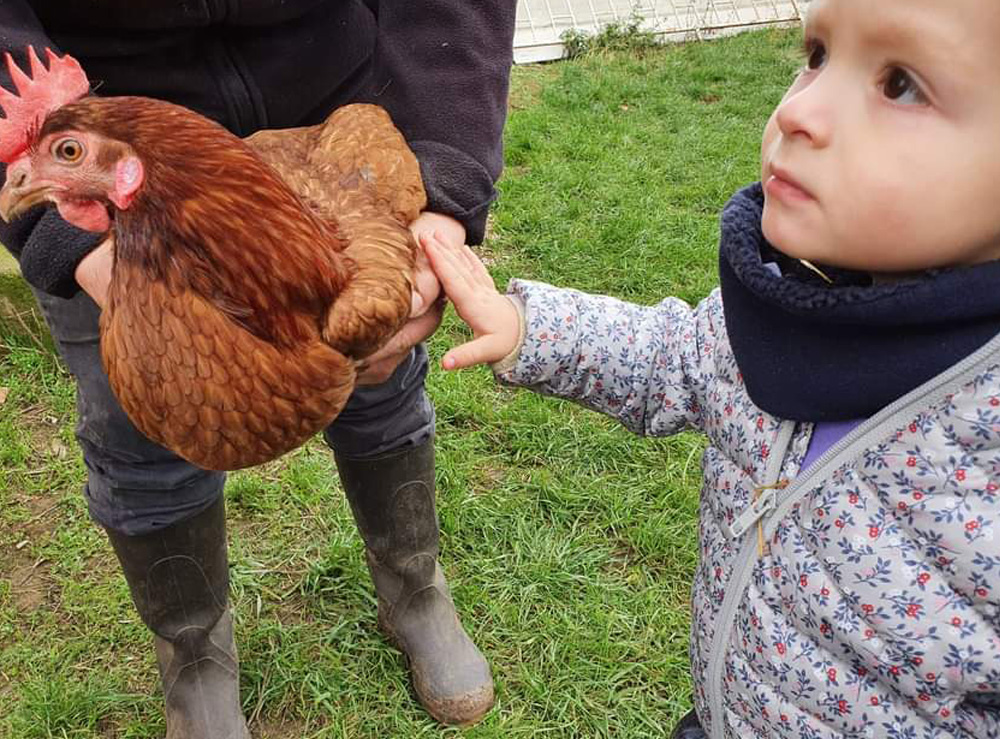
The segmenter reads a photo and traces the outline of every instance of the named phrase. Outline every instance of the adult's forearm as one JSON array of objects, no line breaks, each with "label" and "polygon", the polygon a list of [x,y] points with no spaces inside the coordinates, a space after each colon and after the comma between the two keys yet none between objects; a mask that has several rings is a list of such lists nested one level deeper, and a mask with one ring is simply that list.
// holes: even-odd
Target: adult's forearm
[{"label": "adult's forearm", "polygon": [[387,109],[420,160],[429,198],[428,208],[453,216],[465,225],[471,243],[481,240],[487,207],[495,195],[493,187],[502,169],[502,134],[505,121],[517,0],[380,0],[377,6],[379,32],[367,98]]}]

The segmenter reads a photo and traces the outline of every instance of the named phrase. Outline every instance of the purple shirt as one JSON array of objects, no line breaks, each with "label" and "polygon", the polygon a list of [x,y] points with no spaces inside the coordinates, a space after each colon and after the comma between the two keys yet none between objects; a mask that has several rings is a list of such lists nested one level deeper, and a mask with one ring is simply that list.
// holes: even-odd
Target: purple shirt
[{"label": "purple shirt", "polygon": [[866,419],[853,419],[844,421],[821,422],[816,424],[803,462],[800,471],[804,471],[828,449]]}]

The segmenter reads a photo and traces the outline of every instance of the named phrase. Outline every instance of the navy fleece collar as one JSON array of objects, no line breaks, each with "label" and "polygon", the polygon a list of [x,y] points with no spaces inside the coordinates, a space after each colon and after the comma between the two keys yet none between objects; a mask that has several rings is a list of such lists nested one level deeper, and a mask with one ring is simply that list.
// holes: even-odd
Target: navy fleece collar
[{"label": "navy fleece collar", "polygon": [[[887,284],[873,284],[865,273],[823,269],[834,282],[830,286],[798,262],[781,254],[766,242],[761,231],[763,193],[759,182],[736,193],[721,214],[720,277],[728,336],[752,401],[764,410],[782,418],[807,421],[844,420],[869,416],[982,346],[1000,331],[1000,260],[972,267],[932,270],[908,280]],[[775,261],[781,274],[766,265]]]}]

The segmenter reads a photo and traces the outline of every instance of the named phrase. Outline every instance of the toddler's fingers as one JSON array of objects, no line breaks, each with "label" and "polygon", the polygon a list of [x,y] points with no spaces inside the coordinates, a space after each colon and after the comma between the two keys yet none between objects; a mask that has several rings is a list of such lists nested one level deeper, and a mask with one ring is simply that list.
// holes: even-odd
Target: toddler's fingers
[{"label": "toddler's fingers", "polygon": [[460,255],[474,280],[481,285],[487,285],[495,290],[495,284],[486,267],[479,256],[466,244],[462,244],[459,248]]},{"label": "toddler's fingers", "polygon": [[438,254],[445,253],[454,257],[449,263],[461,271],[468,281],[473,285],[486,286],[495,289],[495,283],[482,261],[467,244],[452,244],[442,240],[436,232],[432,238],[421,237],[421,243],[424,247],[425,253],[432,251]]},{"label": "toddler's fingers", "polygon": [[424,242],[425,252],[433,270],[443,286],[446,292],[453,300],[465,296],[474,289],[474,282],[471,278],[468,266],[458,250],[448,246],[439,240],[429,239]]},{"label": "toddler's fingers", "polygon": [[469,342],[460,345],[448,351],[442,359],[442,367],[447,370],[455,370],[481,364],[494,362],[504,358],[496,336],[486,335]]}]

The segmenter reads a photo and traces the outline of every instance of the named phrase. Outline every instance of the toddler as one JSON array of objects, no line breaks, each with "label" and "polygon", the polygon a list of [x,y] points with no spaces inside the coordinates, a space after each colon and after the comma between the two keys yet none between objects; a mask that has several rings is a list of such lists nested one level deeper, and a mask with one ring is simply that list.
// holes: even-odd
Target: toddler
[{"label": "toddler", "polygon": [[979,0],[813,0],[805,26],[805,65],[764,128],[760,182],[737,193],[721,214],[720,287],[693,309],[674,297],[650,308],[517,279],[503,297],[474,253],[429,238],[422,243],[447,294],[476,337],[444,355],[446,370],[491,362],[499,381],[570,399],[615,417],[636,434],[663,435],[694,427],[708,435],[700,513],[700,560],[693,584],[691,654],[696,714],[685,718],[677,735],[735,739],[874,737],[909,739],[1000,736],[1000,353],[1000,2]]}]

